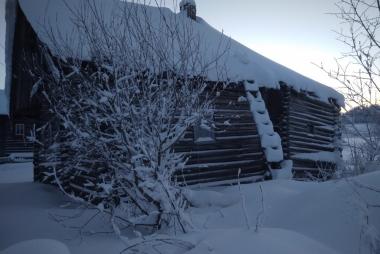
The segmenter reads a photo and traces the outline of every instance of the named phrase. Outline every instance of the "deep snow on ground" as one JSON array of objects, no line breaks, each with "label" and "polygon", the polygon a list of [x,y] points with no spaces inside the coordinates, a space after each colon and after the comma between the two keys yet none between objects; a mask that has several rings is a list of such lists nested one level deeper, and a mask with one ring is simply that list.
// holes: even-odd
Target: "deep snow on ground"
[{"label": "deep snow on ground", "polygon": [[[358,186],[363,185],[380,190],[380,172],[374,172],[354,178],[322,183],[281,180],[242,185],[240,192],[238,186],[193,190],[189,190],[187,195],[194,205],[189,211],[195,229],[189,234],[170,237],[181,241],[182,244],[175,247],[168,245],[161,241],[150,241],[154,246],[140,246],[137,253],[156,253],[155,248],[165,254],[174,253],[201,254],[205,253],[226,254],[234,253],[291,254],[301,253],[314,254],[320,253],[327,254],[339,253],[346,254],[368,253],[368,240],[374,240],[366,237],[360,240],[360,232],[365,221],[362,198],[373,204],[380,204],[380,194]],[[139,241],[132,232],[122,231],[126,237],[123,242],[110,232],[107,216],[99,216],[80,232],[77,227],[84,224],[97,210],[84,211],[77,208],[77,204],[71,202],[54,187],[35,183],[15,183],[15,178],[11,177],[13,183],[0,183],[0,254],[47,253],[55,253],[54,248],[62,252],[90,254],[119,253],[128,246]],[[371,208],[369,212],[369,221],[378,231],[380,228],[380,208]],[[9,169],[24,165],[22,164],[0,166],[0,179],[5,182]],[[161,235],[145,239],[154,239],[169,238],[169,236]],[[42,252],[45,247],[52,248],[50,252]],[[23,182],[25,178],[20,172],[20,178]],[[24,174],[28,170],[24,166]],[[241,204],[245,199],[245,207]]]},{"label": "deep snow on ground", "polygon": [[[377,127],[373,124],[346,124],[343,126],[342,147],[343,148],[342,155],[343,159],[349,170],[354,167],[354,161],[353,154],[358,153],[360,160],[361,151],[366,151],[369,147],[367,143],[366,144],[366,139],[370,141],[376,139],[376,131],[375,131]],[[380,170],[380,165],[379,161],[372,161],[372,162],[365,164],[365,172],[369,172],[373,171]],[[363,158],[363,161],[367,159]]]},{"label": "deep snow on ground", "polygon": [[5,183],[13,183],[28,182],[32,182],[33,180],[33,173],[32,168],[33,166],[31,162],[26,163],[4,164],[0,164],[0,184]]},{"label": "deep snow on ground", "polygon": [[66,245],[54,240],[44,239],[37,239],[35,240],[26,241],[19,243],[15,244],[3,251],[3,254],[10,254],[31,253],[44,253],[65,254],[70,254],[70,253]]}]

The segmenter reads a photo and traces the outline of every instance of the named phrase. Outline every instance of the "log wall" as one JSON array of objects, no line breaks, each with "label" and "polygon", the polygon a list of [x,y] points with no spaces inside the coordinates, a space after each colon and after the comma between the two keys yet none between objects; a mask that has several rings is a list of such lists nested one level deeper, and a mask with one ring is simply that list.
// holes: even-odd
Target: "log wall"
[{"label": "log wall", "polygon": [[267,169],[265,158],[260,142],[260,138],[252,115],[248,101],[244,100],[246,94],[243,84],[233,84],[226,88],[216,91],[214,120],[215,128],[214,132],[215,136],[215,141],[207,144],[197,144],[194,140],[194,129],[190,128],[184,137],[174,146],[175,151],[183,153],[188,156],[189,160],[184,170],[175,174],[175,179],[180,182],[189,185],[215,182],[236,183],[239,169],[241,169],[241,181],[253,181],[262,178]]},{"label": "log wall", "polygon": [[332,101],[329,103],[325,103],[313,97],[305,92],[297,92],[291,89],[287,86],[282,86],[281,91],[283,95],[283,113],[281,117],[281,133],[284,151],[287,159],[293,160],[293,171],[295,178],[315,177],[324,178],[331,176],[334,172],[336,168],[336,163],[325,161],[315,161],[311,159],[299,159],[295,158],[297,154],[328,152],[332,153],[341,151],[337,141],[341,137],[340,122],[340,108]]},{"label": "log wall", "polygon": [[19,6],[18,5],[17,10],[16,28],[14,36],[14,40],[12,62],[12,84],[11,88],[10,113],[12,119],[23,117],[33,118],[38,117],[39,107],[40,104],[37,98],[31,96],[32,87],[37,80],[37,78],[31,75],[34,65],[32,64],[39,60],[40,43],[35,33]]}]

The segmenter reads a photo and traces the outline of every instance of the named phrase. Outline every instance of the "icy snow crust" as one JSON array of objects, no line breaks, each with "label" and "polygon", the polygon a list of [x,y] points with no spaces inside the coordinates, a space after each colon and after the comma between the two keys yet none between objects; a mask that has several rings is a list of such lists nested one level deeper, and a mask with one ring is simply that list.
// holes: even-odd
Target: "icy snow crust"
[{"label": "icy snow crust", "polygon": [[[135,12],[140,14],[146,12],[152,20],[153,28],[159,31],[162,29],[163,19],[167,20],[171,24],[177,24],[181,21],[184,26],[179,25],[179,29],[183,29],[183,27],[190,27],[201,39],[199,47],[204,62],[210,64],[206,74],[207,78],[211,80],[230,80],[234,81],[249,80],[254,80],[259,87],[279,88],[279,82],[283,81],[297,91],[307,91],[315,93],[323,102],[328,102],[330,97],[336,99],[339,105],[344,106],[344,97],[333,89],[303,76],[253,51],[234,40],[216,30],[199,17],[196,22],[188,18],[184,15],[174,13],[170,10],[166,8],[158,8],[139,5],[127,2],[122,3],[117,0],[101,1],[103,0],[93,0],[104,12],[105,20],[111,20],[111,17],[115,17],[115,9],[121,5],[129,5],[128,8],[135,8]],[[85,0],[57,0],[53,1],[47,0],[20,0],[21,7],[39,37],[51,50],[56,55],[62,55],[54,49],[54,46],[46,31],[52,29],[53,34],[58,38],[67,39],[75,51],[84,41],[80,42],[80,35],[75,32],[75,27],[72,22],[72,14],[68,9],[64,2],[73,9],[79,9]],[[91,59],[91,55],[87,47],[81,48],[81,59]],[[216,62],[212,61],[217,56],[221,57]],[[165,33],[160,33],[163,37]],[[221,52],[225,52],[222,56]]]}]

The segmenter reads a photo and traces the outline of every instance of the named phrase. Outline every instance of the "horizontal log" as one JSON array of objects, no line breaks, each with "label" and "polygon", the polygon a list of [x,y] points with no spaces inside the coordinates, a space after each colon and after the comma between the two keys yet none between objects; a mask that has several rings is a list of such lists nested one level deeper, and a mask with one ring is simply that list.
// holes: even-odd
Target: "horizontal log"
[{"label": "horizontal log", "polygon": [[198,164],[213,163],[217,163],[226,162],[226,163],[230,162],[246,160],[260,160],[264,158],[264,154],[260,152],[256,153],[238,153],[226,155],[227,154],[213,154],[212,156],[206,157],[202,156],[202,157],[195,155],[190,156],[188,161],[186,165]]},{"label": "horizontal log", "polygon": [[291,93],[291,100],[298,100],[304,102],[302,103],[307,103],[312,105],[317,106],[324,108],[326,107],[330,108],[335,109],[335,106],[329,102],[325,102],[320,100],[317,98],[311,97],[307,94],[303,93]]},{"label": "horizontal log", "polygon": [[[244,130],[239,130],[231,131],[223,130],[215,131],[213,132],[216,139],[218,139],[226,137],[248,136],[253,136],[257,135],[257,130],[253,129],[249,130],[246,130],[242,129]],[[194,138],[194,133],[192,132],[186,132],[183,138],[180,139],[180,141],[186,141],[193,140]]]},{"label": "horizontal log", "polygon": [[306,113],[311,113],[316,116],[321,117],[326,116],[324,117],[335,118],[339,117],[340,114],[326,110],[315,108],[312,107],[307,105],[303,105],[302,103],[295,102],[291,102],[289,105],[289,110],[301,112]]},{"label": "horizontal log", "polygon": [[296,141],[291,139],[289,142],[290,147],[297,147],[308,148],[315,149],[323,151],[328,150],[333,150],[336,148],[331,144],[327,145],[323,145],[310,142]]},{"label": "horizontal log", "polygon": [[303,100],[297,99],[296,100],[292,99],[290,101],[290,107],[296,107],[301,109],[306,110],[309,112],[313,112],[322,115],[326,115],[331,117],[335,117],[339,115],[339,113],[335,111],[333,107],[321,107],[317,105],[313,104],[311,104]]},{"label": "horizontal log", "polygon": [[306,111],[308,110],[302,109],[304,110],[294,109],[292,106],[289,111],[291,111],[289,112],[296,115],[299,117],[303,117],[310,118],[314,120],[321,120],[329,124],[333,125],[338,119],[339,118],[331,116],[326,115],[322,115],[311,112]]},{"label": "horizontal log", "polygon": [[289,126],[289,131],[288,129],[289,136],[291,135],[303,137],[312,138],[317,140],[326,141],[330,143],[333,143],[334,141],[334,135],[321,135],[314,133],[314,134],[307,132],[307,129],[301,127],[293,126]]},{"label": "horizontal log", "polygon": [[[182,182],[186,184],[187,185],[192,185],[206,183],[219,182],[224,182],[229,180],[233,180],[235,181],[229,183],[238,183],[238,170],[236,171],[224,172],[217,174],[207,174],[196,176],[198,175],[189,176],[181,175],[175,176],[175,178],[178,182]],[[265,175],[266,170],[251,170],[243,171],[245,172],[240,175],[240,181],[244,183],[244,179],[255,176],[258,178],[263,178],[264,173]]]},{"label": "horizontal log", "polygon": [[245,175],[240,177],[239,181],[235,178],[227,179],[217,179],[219,178],[213,179],[213,178],[202,181],[199,180],[189,181],[185,183],[181,183],[180,185],[185,186],[195,186],[195,188],[211,187],[220,186],[229,186],[238,184],[238,182],[242,183],[240,184],[262,181],[264,178],[264,173],[257,174],[253,174]]},{"label": "horizontal log", "polygon": [[241,108],[237,108],[239,109],[234,108],[230,109],[229,108],[225,109],[221,109],[217,108],[214,109],[214,115],[218,115],[233,114],[246,114],[250,113],[251,115],[251,110],[250,112],[249,107],[243,109]]},{"label": "horizontal log", "polygon": [[317,168],[323,165],[336,166],[336,164],[332,162],[317,161],[306,159],[301,159],[292,157],[293,162],[293,166],[296,167],[304,167]]},{"label": "horizontal log", "polygon": [[249,153],[253,151],[252,147],[249,147],[248,145],[248,147],[232,149],[221,149],[209,150],[195,151],[191,151],[187,153],[184,154],[188,155],[192,155],[200,157],[206,157],[212,156],[216,154],[220,155],[239,154]]},{"label": "horizontal log", "polygon": [[257,160],[250,159],[246,160],[234,161],[225,162],[209,163],[196,164],[186,165],[184,171],[184,172],[196,170],[200,171],[217,168],[219,170],[231,168],[239,168],[243,167],[247,165],[251,165],[260,164],[261,161]]},{"label": "horizontal log", "polygon": [[185,174],[193,174],[205,172],[212,172],[221,171],[242,169],[248,169],[246,168],[255,169],[266,169],[266,165],[264,161],[265,160],[248,160],[244,161],[231,162],[225,163],[226,162],[221,163],[210,163],[204,164],[186,165],[184,169],[179,172],[175,173],[178,174],[178,173]]},{"label": "horizontal log", "polygon": [[318,143],[316,144],[326,145],[333,144],[333,142],[322,140],[320,140],[320,139],[307,136],[295,135],[288,135],[290,136],[282,137],[283,142],[284,141],[288,141],[291,140],[305,142]]},{"label": "horizontal log", "polygon": [[332,152],[335,150],[323,150],[308,148],[295,146],[293,145],[289,147],[289,151],[291,155],[292,156],[296,154],[303,153],[315,153],[323,151]]},{"label": "horizontal log", "polygon": [[[298,117],[293,116],[295,115],[290,115],[289,118],[289,125],[296,125],[301,127],[310,128],[310,123],[313,127],[324,126],[326,125],[322,123],[315,121],[311,121],[307,119],[303,119]],[[321,127],[323,128],[315,129],[314,127],[313,131],[316,132],[329,134],[334,135],[335,131],[336,130],[332,130],[325,128]]]},{"label": "horizontal log", "polygon": [[218,124],[220,125],[215,125],[215,132],[221,131],[220,132],[226,131],[228,132],[241,131],[253,131],[257,132],[257,128],[255,124],[224,124],[222,125]]},{"label": "horizontal log", "polygon": [[[225,145],[233,147],[233,144],[238,143],[242,143],[247,144],[245,143],[257,144],[260,142],[259,135],[241,135],[239,136],[226,136],[216,137],[214,142],[207,143],[203,144],[199,143],[196,143],[193,138],[182,139],[175,143],[174,148],[190,146],[200,146],[205,147],[207,150],[217,148],[220,146],[225,146]],[[209,149],[206,148],[207,147],[209,147]]]},{"label": "horizontal log", "polygon": [[314,116],[310,113],[307,116],[303,114],[301,114],[295,111],[291,110],[290,109],[289,116],[289,117],[295,119],[305,121],[312,123],[313,123],[316,125],[320,125],[325,126],[323,125],[333,126],[336,124],[335,121],[325,120],[325,119]]},{"label": "horizontal log", "polygon": [[261,149],[260,140],[256,139],[252,139],[244,140],[244,139],[237,142],[227,142],[229,141],[215,143],[213,144],[206,144],[198,145],[200,144],[192,145],[181,145],[177,143],[174,147],[173,147],[175,151],[181,153],[192,152],[207,151],[211,151],[223,149],[251,149],[252,152],[257,151],[261,151]]}]

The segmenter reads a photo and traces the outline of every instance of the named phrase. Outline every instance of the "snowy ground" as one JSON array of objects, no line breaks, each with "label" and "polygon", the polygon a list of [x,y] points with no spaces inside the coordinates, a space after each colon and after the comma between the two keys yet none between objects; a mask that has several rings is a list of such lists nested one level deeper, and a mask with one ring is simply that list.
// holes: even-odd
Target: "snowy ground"
[{"label": "snowy ground", "polygon": [[369,132],[368,128],[375,128],[364,124],[355,124],[354,126],[351,124],[345,124],[342,138],[343,138],[343,148],[342,155],[344,160],[349,162],[352,158],[351,157],[351,152],[352,152],[349,146],[355,146],[359,147],[365,144],[365,140],[362,137],[369,138]]},{"label": "snowy ground", "polygon": [[31,162],[26,163],[4,164],[0,164],[0,184],[7,183],[33,182],[33,171],[31,170],[33,166]]},{"label": "snowy ground", "polygon": [[[375,231],[380,229],[380,208],[371,208],[366,212],[363,200],[372,204],[380,204],[380,192],[370,191],[362,186],[364,185],[380,191],[380,171],[350,179],[320,183],[285,181],[270,181],[257,184],[241,185],[241,193],[238,187],[222,187],[205,190],[190,191],[188,195],[195,207],[189,209],[195,227],[194,232],[187,235],[178,235],[174,237],[178,245],[169,247],[165,239],[169,236],[162,235],[145,239],[154,245],[150,248],[146,246],[137,248],[139,252],[123,252],[127,253],[177,253],[198,254],[209,253],[220,254],[243,253],[273,254],[320,253],[327,254],[339,253],[346,254],[369,253],[368,248],[370,242],[375,240]],[[96,211],[83,212],[53,187],[25,181],[31,177],[31,164],[9,164],[0,166],[0,254],[46,253],[69,254],[90,254],[119,253],[124,249],[137,241],[133,232],[123,231],[127,238],[122,241],[109,231],[106,217],[99,216],[80,231],[78,227],[87,221]],[[364,227],[367,213],[372,227]],[[361,238],[359,233],[363,230],[369,233]],[[18,175],[21,182],[16,184]]]}]

